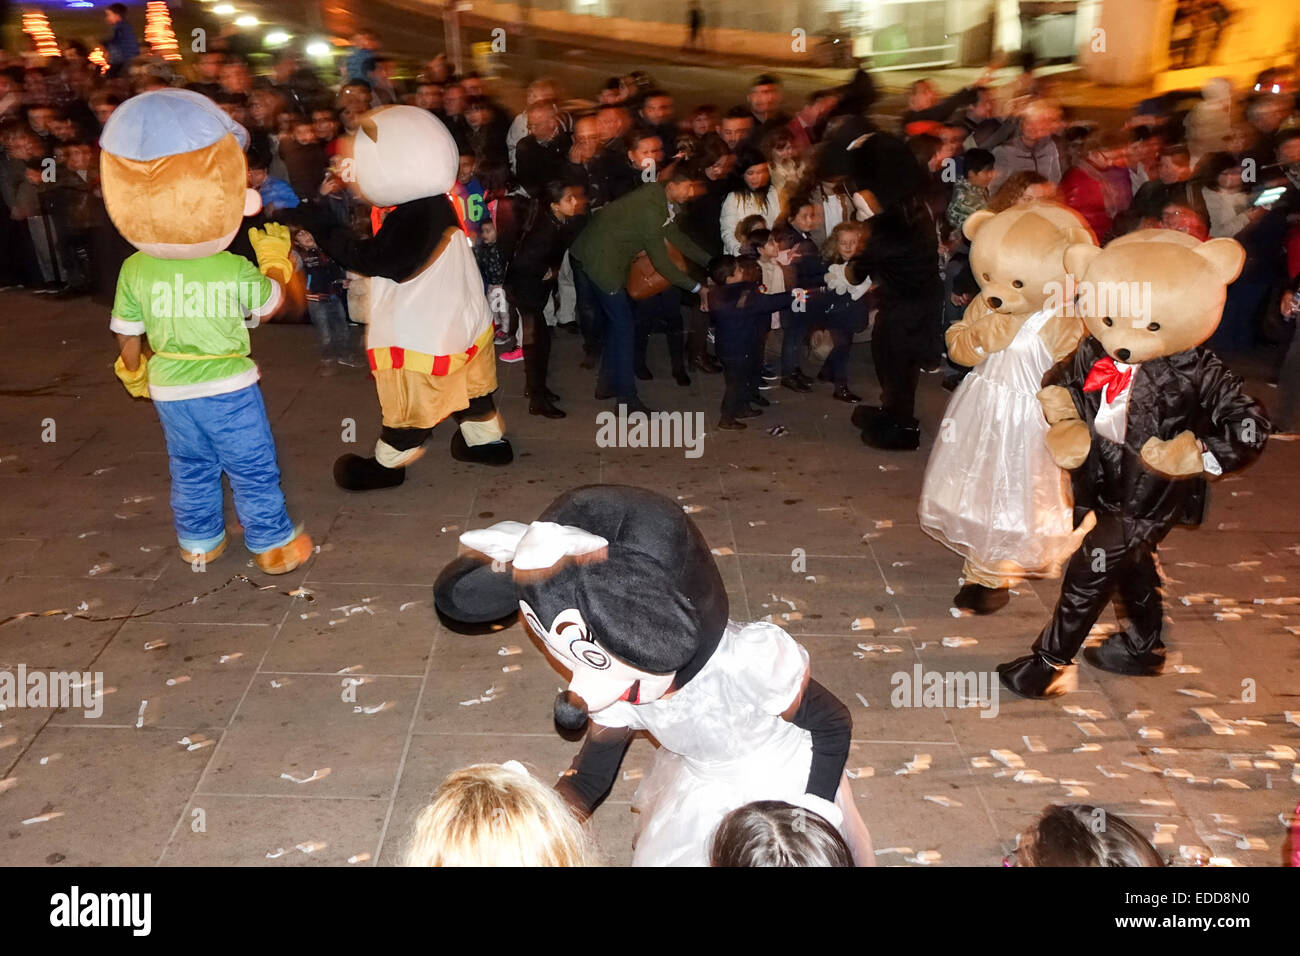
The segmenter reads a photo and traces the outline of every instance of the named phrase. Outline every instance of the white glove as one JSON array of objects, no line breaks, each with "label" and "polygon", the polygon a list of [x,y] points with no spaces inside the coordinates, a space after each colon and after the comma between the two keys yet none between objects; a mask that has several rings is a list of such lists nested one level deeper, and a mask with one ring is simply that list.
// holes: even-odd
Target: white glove
[{"label": "white glove", "polygon": [[838,830],[843,822],[843,813],[837,805],[814,794],[805,792],[798,798],[793,798],[789,800],[791,804],[814,813],[823,818]]},{"label": "white glove", "polygon": [[874,216],[874,212],[867,203],[864,197],[860,193],[856,192],[851,196],[853,205],[858,215],[859,219],[863,221],[868,220]]},{"label": "white glove", "polygon": [[828,268],[826,276],[827,287],[837,294],[846,294],[852,288],[846,277],[846,264],[833,264]]}]

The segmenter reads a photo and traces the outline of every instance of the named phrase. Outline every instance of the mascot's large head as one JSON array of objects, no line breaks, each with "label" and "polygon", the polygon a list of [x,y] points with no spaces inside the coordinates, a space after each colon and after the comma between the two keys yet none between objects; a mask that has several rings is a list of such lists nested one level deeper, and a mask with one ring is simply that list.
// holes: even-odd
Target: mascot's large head
[{"label": "mascot's large head", "polygon": [[652,492],[627,486],[599,485],[576,488],[560,497],[533,523],[506,522],[462,535],[461,542],[472,551],[447,565],[435,585],[435,602],[444,619],[464,624],[483,624],[519,612],[552,656],[573,674],[568,688],[555,702],[555,722],[564,729],[579,730],[589,714],[622,699],[634,704],[651,702],[693,677],[712,655],[727,625],[728,602],[722,580],[703,536],[677,503]]},{"label": "mascot's large head", "polygon": [[459,150],[452,135],[438,119],[426,110],[414,106],[394,105],[377,108],[364,114],[352,142],[352,154],[349,158],[357,191],[369,202],[377,206],[392,206],[449,192],[455,183],[459,164]]},{"label": "mascot's large head", "polygon": [[129,98],[111,114],[101,137],[101,172],[103,195],[108,214],[125,239],[142,252],[162,259],[197,259],[225,250],[240,228],[244,217],[255,214],[262,205],[257,192],[248,188],[246,160],[247,133],[208,98],[189,90],[164,89]]},{"label": "mascot's large head", "polygon": [[1072,209],[1050,201],[1017,205],[997,213],[982,208],[969,216],[963,224],[963,233],[971,241],[970,266],[987,304],[995,313],[1029,315],[1043,308],[1053,296],[1062,295],[1066,269],[1063,261],[1066,248],[1072,245],[1095,245],[1092,234],[1083,218]]}]

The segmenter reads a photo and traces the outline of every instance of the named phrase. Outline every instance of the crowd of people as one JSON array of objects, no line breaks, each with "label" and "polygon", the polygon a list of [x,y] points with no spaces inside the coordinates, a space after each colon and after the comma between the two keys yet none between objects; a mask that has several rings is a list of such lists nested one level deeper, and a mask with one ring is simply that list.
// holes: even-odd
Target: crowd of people
[{"label": "crowd of people", "polygon": [[[441,54],[406,79],[371,31],[357,33],[338,77],[321,76],[287,49],[259,77],[235,43],[214,45],[182,70],[139,49],[128,23],[110,9],[109,66],[103,73],[72,40],[56,60],[5,56],[0,73],[3,226],[0,285],[44,295],[91,295],[106,304],[127,249],[108,222],[98,188],[97,134],[115,107],[136,92],[181,85],[210,97],[250,132],[249,182],[263,197],[262,219],[288,221],[300,202],[322,204],[363,236],[380,227],[385,210],[371,208],[346,188],[347,141],[368,109],[402,101],[429,110],[447,125],[462,155],[454,202],[475,250],[496,322],[500,361],[525,363],[531,414],[564,417],[547,382],[553,329],[581,335],[584,368],[598,368],[595,395],[644,411],[636,383],[652,378],[646,351],[653,335],[663,332],[673,380],[686,387],[694,374],[722,373],[726,383],[718,426],[741,430],[770,403],[765,393],[777,387],[857,404],[865,384],[850,381],[852,349],[869,337],[886,428],[876,430],[878,444],[907,449],[920,443],[913,403],[920,372],[944,368],[951,389],[964,370],[944,360],[942,333],[976,293],[960,225],[975,210],[1051,198],[1078,210],[1101,241],[1151,225],[1205,237],[1234,236],[1249,250],[1248,267],[1234,284],[1214,348],[1236,353],[1266,342],[1277,348],[1283,389],[1279,423],[1291,428],[1300,389],[1300,355],[1283,362],[1300,270],[1300,231],[1291,220],[1300,174],[1300,143],[1293,72],[1268,70],[1243,97],[1218,78],[1192,99],[1171,95],[1143,100],[1123,123],[1103,128],[1073,120],[1056,99],[1051,79],[1027,73],[995,87],[992,72],[944,97],[928,79],[912,82],[897,121],[871,114],[875,97],[868,73],[789,104],[779,76],[757,76],[743,104],[701,104],[680,116],[673,96],[639,70],[568,98],[549,78],[529,83],[521,109],[506,108],[480,74],[456,75]],[[294,245],[307,279],[300,310],[319,329],[322,375],[361,361],[350,328],[365,321],[365,281],[333,265],[300,228]],[[846,168],[844,147],[874,136],[875,163]]]},{"label": "crowd of people", "polygon": [[[57,59],[0,55],[0,286],[37,295],[88,296],[107,306],[129,247],[108,219],[99,185],[98,138],[113,111],[134,94],[180,85],[209,98],[248,131],[248,184],[263,200],[252,226],[278,220],[291,226],[302,310],[319,334],[321,375],[363,363],[354,327],[367,321],[366,281],[332,261],[305,226],[322,209],[361,238],[381,230],[386,213],[349,190],[349,140],[375,107],[403,102],[431,112],[451,131],[460,155],[452,202],[474,252],[493,317],[499,361],[524,363],[530,414],[564,418],[549,377],[554,330],[581,338],[583,368],[595,370],[595,397],[646,412],[637,383],[654,378],[646,356],[662,331],[673,379],[684,388],[699,374],[724,377],[718,428],[738,431],[772,403],[767,393],[779,388],[859,407],[865,384],[851,381],[853,348],[868,341],[881,400],[870,410],[872,444],[904,450],[920,446],[915,396],[922,372],[942,370],[951,389],[967,370],[944,355],[943,333],[978,292],[961,226],[975,212],[1052,199],[1078,211],[1100,242],[1146,227],[1239,240],[1248,263],[1232,287],[1213,346],[1231,354],[1269,343],[1278,351],[1278,430],[1300,425],[1300,343],[1288,345],[1300,304],[1300,123],[1293,70],[1271,69],[1244,96],[1220,78],[1194,96],[1169,95],[1141,101],[1123,122],[1103,127],[1076,121],[1060,103],[1050,79],[1029,72],[996,86],[993,71],[947,97],[926,79],[911,83],[899,117],[879,117],[872,78],[864,72],[791,103],[777,75],[755,76],[744,103],[699,105],[687,112],[644,71],[611,78],[597,89],[562,92],[550,78],[530,82],[520,109],[506,108],[483,75],[456,74],[440,54],[407,79],[373,33],[358,32],[338,77],[320,76],[288,49],[275,55],[266,75],[256,75],[238,45],[215,45],[181,69],[139,48],[118,4],[113,6],[107,70],[90,62],[85,45],[69,41]],[[415,864],[518,863],[585,866],[599,857],[558,796],[517,765],[477,765],[451,775],[420,818],[409,857]],[[835,829],[796,807],[769,802],[740,807],[720,824],[710,850],[714,865],[850,865],[849,851]],[[1023,836],[1017,865],[1162,865],[1149,843],[1115,817],[1102,833],[1088,826],[1090,807],[1051,808]]]}]

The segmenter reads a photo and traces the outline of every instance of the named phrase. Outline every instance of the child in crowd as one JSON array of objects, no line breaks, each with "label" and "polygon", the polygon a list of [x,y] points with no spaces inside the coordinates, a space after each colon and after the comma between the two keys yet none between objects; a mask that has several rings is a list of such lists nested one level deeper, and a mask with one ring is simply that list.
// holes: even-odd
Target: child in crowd
[{"label": "child in crowd", "polygon": [[290,135],[281,138],[278,147],[280,157],[284,163],[288,174],[288,180],[296,195],[301,199],[314,198],[317,194],[325,176],[328,160],[324,145],[317,139],[313,122],[304,115],[297,115],[292,118]]},{"label": "child in crowd", "polygon": [[989,200],[989,188],[995,174],[995,156],[988,150],[976,148],[964,153],[965,174],[956,184],[946,210],[946,220],[955,232],[959,234],[965,220],[974,212],[986,206]]},{"label": "child in crowd", "polygon": [[258,150],[250,150],[247,156],[248,166],[248,185],[259,193],[263,202],[262,213],[269,217],[279,210],[296,208],[299,204],[299,197],[287,181],[269,175],[270,157]]},{"label": "child in crowd", "polygon": [[477,162],[472,152],[462,151],[459,158],[459,166],[457,180],[451,191],[451,198],[461,224],[473,243],[477,243],[479,236],[482,222],[490,216],[486,204],[485,190],[477,176]]},{"label": "child in crowd", "polygon": [[834,826],[817,814],[785,802],[772,800],[753,802],[734,810],[725,817],[714,832],[709,863],[714,867],[854,867],[849,847]]},{"label": "child in crowd", "polygon": [[762,411],[752,407],[751,402],[765,406],[770,403],[759,395],[762,355],[756,350],[762,336],[770,326],[771,314],[786,304],[786,295],[764,293],[759,287],[760,269],[755,261],[724,255],[712,261],[709,271],[714,285],[707,292],[708,313],[715,330],[715,346],[717,357],[723,368],[725,387],[718,427],[730,430],[742,430],[747,427],[741,419],[757,416]]},{"label": "child in crowd", "polygon": [[756,251],[753,240],[753,234],[760,229],[769,229],[763,215],[753,214],[744,217],[736,224],[734,232],[736,247],[739,251],[735,254],[743,257],[756,258]]},{"label": "child in crowd", "polygon": [[1078,804],[1049,806],[1018,838],[1018,847],[1013,856],[1004,860],[1004,866],[1065,867],[1160,867],[1166,864],[1151,844],[1126,820],[1101,808]]},{"label": "child in crowd", "polygon": [[[817,377],[818,381],[829,382],[835,386],[833,398],[852,404],[860,403],[861,397],[849,391],[847,379],[850,351],[854,335],[866,329],[869,319],[869,301],[865,294],[870,286],[870,277],[855,286],[848,286],[838,294],[828,290],[823,296],[822,325],[831,336],[832,347]],[[829,269],[838,266],[842,267],[863,251],[866,242],[867,225],[854,221],[845,221],[836,225],[822,248],[823,259]]]},{"label": "child in crowd", "polygon": [[503,287],[505,276],[505,258],[498,242],[496,226],[490,218],[485,218],[480,225],[479,237],[474,246],[475,257],[484,285],[485,293],[495,328],[495,344],[503,349],[498,358],[509,363],[521,361],[523,357],[518,345]]},{"label": "child in crowd", "polygon": [[308,313],[320,339],[320,375],[334,375],[338,366],[352,366],[349,330],[343,300],[347,283],[344,270],[317,247],[313,236],[307,230],[298,229],[293,232],[294,250],[300,260],[305,277]]},{"label": "child in crowd", "polygon": [[536,779],[517,761],[508,761],[504,764],[478,764],[456,771],[443,781],[430,804],[419,813],[405,858],[406,866],[452,867],[578,867],[596,865],[595,853],[580,823],[557,792]]}]

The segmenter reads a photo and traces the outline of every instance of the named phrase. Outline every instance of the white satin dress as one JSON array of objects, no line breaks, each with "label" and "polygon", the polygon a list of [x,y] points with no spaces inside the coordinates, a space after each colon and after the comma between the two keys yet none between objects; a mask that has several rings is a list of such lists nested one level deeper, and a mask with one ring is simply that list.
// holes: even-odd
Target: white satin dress
[{"label": "white satin dress", "polygon": [[[780,800],[800,805],[808,779],[812,756],[810,733],[780,717],[799,695],[808,662],[808,652],[780,627],[766,623],[738,624],[730,621],[717,649],[701,671],[682,688],[666,698],[638,705],[619,701],[591,715],[598,724],[649,731],[660,744],[653,765],[634,794],[633,807],[638,813],[633,866],[708,866],[712,834],[726,813],[756,800]],[[845,817],[838,827],[852,849],[870,843],[844,777],[834,803]]]},{"label": "white satin dress", "polygon": [[989,356],[965,377],[951,397],[925,472],[918,512],[921,528],[981,570],[1009,578],[1055,576],[1078,543],[1073,531],[1072,495],[1067,473],[1053,462],[1044,439],[1049,428],[1037,397],[1043,375],[1055,363],[1038,332],[1055,313],[1046,309],[1028,317],[1008,347]]}]

